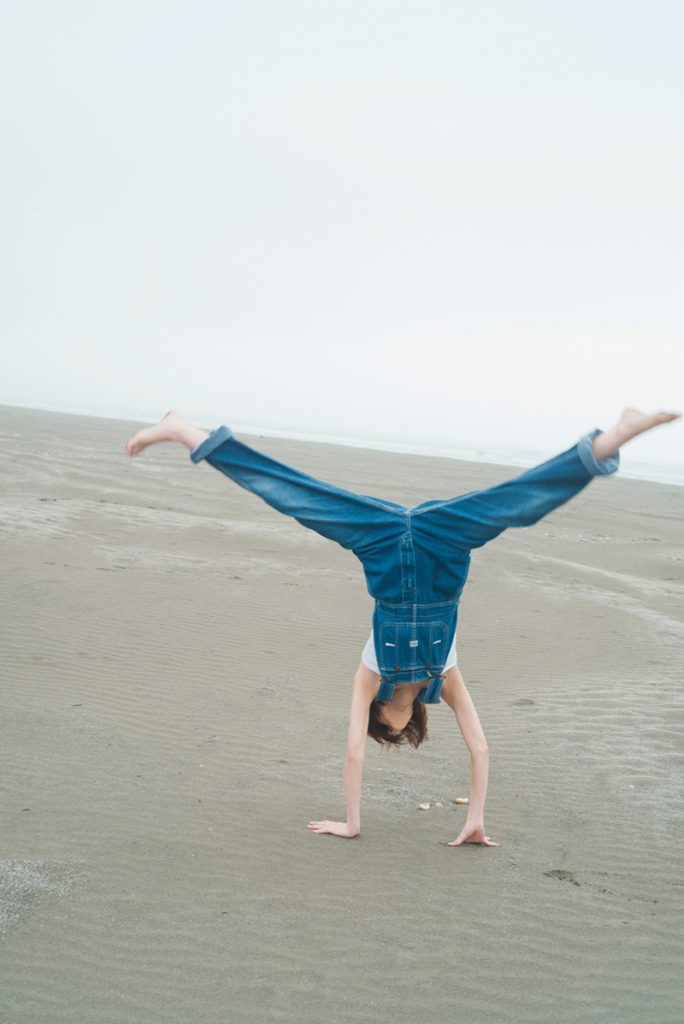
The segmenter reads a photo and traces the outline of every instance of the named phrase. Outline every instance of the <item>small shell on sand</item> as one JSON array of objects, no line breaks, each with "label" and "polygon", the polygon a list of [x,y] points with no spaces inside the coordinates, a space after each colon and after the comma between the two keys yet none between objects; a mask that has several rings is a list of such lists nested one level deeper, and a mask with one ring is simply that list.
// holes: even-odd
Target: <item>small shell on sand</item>
[{"label": "small shell on sand", "polygon": [[458,797],[453,800],[454,805],[455,804],[463,805],[469,803],[469,798],[467,797]]},{"label": "small shell on sand", "polygon": [[429,802],[426,802],[419,804],[419,809],[422,810],[426,811],[430,809],[431,804]]},{"label": "small shell on sand", "polygon": [[444,806],[445,805],[441,802],[436,802],[434,806],[437,808],[442,809]]}]

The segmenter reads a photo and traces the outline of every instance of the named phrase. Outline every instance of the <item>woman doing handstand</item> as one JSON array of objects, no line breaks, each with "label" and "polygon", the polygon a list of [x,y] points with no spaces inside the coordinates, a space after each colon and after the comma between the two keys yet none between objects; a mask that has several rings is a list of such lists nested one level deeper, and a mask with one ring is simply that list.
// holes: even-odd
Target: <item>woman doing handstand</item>
[{"label": "woman doing handstand", "polygon": [[171,440],[188,448],[192,462],[204,460],[279,511],[355,553],[364,568],[369,593],[375,600],[373,628],[354,679],[343,777],[347,812],[346,821],[311,821],[309,830],[349,838],[359,835],[361,780],[367,734],[381,743],[419,745],[426,736],[426,706],[443,700],[452,707],[471,758],[471,789],[467,819],[460,835],[448,845],[468,843],[497,846],[484,832],[484,808],[488,776],[488,748],[478,716],[455,660],[455,640],[458,605],[470,566],[470,552],[511,527],[530,526],[580,492],[597,475],[611,474],[618,469],[620,447],[638,434],[680,417],[679,413],[660,412],[649,415],[627,407],[610,431],[591,430],[569,449],[499,485],[446,500],[427,501],[413,508],[334,487],[277,461],[237,440],[225,425],[208,434],[172,410],[155,426],[139,430],[124,447],[131,457],[153,443]]}]

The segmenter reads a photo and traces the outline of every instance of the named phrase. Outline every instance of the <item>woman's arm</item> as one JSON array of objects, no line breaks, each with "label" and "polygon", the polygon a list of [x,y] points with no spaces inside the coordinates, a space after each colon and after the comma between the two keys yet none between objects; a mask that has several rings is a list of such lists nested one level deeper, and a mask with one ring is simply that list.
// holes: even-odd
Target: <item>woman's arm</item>
[{"label": "woman's arm", "polygon": [[474,705],[458,668],[454,667],[448,672],[442,687],[442,696],[455,712],[457,723],[470,753],[471,763],[471,788],[467,819],[459,836],[448,845],[456,846],[468,842],[491,846],[499,846],[484,834],[484,809],[488,780],[489,755],[486,739]]},{"label": "woman's arm", "polygon": [[343,775],[347,815],[346,822],[324,821],[311,821],[308,825],[310,830],[319,834],[327,833],[351,839],[360,833],[360,799],[362,775],[368,726],[370,705],[377,692],[378,684],[378,676],[362,664],[354,677],[347,744]]}]

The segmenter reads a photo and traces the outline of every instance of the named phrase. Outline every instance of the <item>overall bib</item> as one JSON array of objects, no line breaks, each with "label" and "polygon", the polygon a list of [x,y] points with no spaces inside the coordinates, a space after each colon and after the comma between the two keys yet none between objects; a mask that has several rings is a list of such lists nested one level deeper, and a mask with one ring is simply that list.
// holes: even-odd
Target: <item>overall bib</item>
[{"label": "overall bib", "polygon": [[598,428],[583,436],[573,447],[501,484],[448,499],[428,501],[410,508],[386,500],[347,491],[304,474],[238,441],[227,426],[221,426],[189,454],[194,463],[204,460],[277,510],[356,554],[363,567],[369,593],[374,599],[373,629],[376,655],[382,678],[376,700],[390,701],[397,684],[427,681],[418,696],[423,703],[439,703],[445,662],[456,632],[458,606],[470,565],[470,551],[499,535],[505,528],[530,526],[581,491],[594,476],[614,473],[619,465],[619,453],[597,462],[592,450],[592,439],[601,432]]}]

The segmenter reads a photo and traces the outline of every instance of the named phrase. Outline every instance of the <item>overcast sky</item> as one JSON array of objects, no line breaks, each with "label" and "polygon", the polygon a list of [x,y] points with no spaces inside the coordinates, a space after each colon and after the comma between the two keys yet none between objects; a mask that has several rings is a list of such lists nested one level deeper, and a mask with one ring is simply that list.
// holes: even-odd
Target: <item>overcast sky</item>
[{"label": "overcast sky", "polygon": [[[147,0],[26,2],[5,6],[0,46],[3,366],[0,401],[117,415],[156,416],[175,405],[207,422],[401,442],[553,449],[595,425],[607,426],[624,404],[683,408],[684,340],[682,305],[684,214],[683,72],[684,5],[678,0],[415,0]],[[684,426],[635,441],[635,457],[684,464]]]}]

